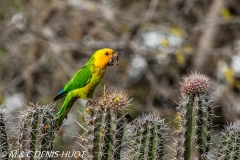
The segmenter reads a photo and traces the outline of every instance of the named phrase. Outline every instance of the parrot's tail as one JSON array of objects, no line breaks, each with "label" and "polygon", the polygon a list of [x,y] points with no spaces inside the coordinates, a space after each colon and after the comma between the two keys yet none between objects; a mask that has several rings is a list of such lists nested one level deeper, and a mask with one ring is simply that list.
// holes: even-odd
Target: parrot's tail
[{"label": "parrot's tail", "polygon": [[57,113],[56,122],[58,126],[59,127],[60,127],[65,117],[66,119],[67,117],[67,115],[69,111],[73,105],[74,103],[77,99],[77,97],[73,98],[74,97],[71,97],[68,93],[63,104],[59,112]]}]

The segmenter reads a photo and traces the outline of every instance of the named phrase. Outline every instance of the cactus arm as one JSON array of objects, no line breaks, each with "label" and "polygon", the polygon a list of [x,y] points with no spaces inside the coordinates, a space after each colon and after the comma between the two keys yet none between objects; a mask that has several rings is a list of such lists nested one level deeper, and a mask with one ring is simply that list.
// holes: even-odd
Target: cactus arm
[{"label": "cactus arm", "polygon": [[81,126],[85,131],[82,137],[84,138],[84,144],[83,148],[86,152],[84,159],[89,160],[104,160],[113,159],[119,160],[121,156],[121,150],[123,138],[124,128],[126,123],[124,123],[124,110],[130,101],[128,96],[121,92],[119,93],[110,91],[106,92],[101,93],[97,99],[98,100],[88,100],[86,107],[86,112],[82,114],[85,121],[85,126]]},{"label": "cactus arm", "polygon": [[[210,133],[211,134],[213,124],[212,121],[212,117],[213,113],[212,115],[212,110],[210,106],[208,106],[207,109],[207,122],[208,120],[207,129],[207,144],[211,144],[210,143],[211,137]],[[206,152],[209,152],[210,148],[210,147],[211,146],[207,145],[206,150]]]},{"label": "cactus arm", "polygon": [[[19,137],[18,141],[19,145],[19,154],[21,154],[24,150],[25,144],[24,139],[26,139],[26,134],[25,134],[27,131],[27,122],[26,124],[28,116],[27,114],[24,114],[21,120],[20,119],[19,128]],[[22,159],[24,158],[19,158]]]},{"label": "cactus arm", "polygon": [[[31,106],[26,106],[26,110],[22,112],[22,119],[20,120],[19,129],[20,134],[18,138],[19,146],[19,154],[21,155],[22,152],[26,151],[30,151],[30,155],[29,159],[34,160],[34,156],[37,150],[38,151],[51,151],[54,137],[56,130],[54,115],[53,110],[53,105],[44,106],[42,107],[38,105],[31,104]],[[41,155],[41,160],[51,159],[52,158],[48,157]],[[24,156],[19,158],[24,159]]]},{"label": "cactus arm", "polygon": [[3,155],[6,156],[1,158],[4,160],[8,160],[9,156],[8,151],[8,144],[6,131],[5,120],[3,115],[4,114],[0,112],[0,154],[1,152],[3,157]]},{"label": "cactus arm", "polygon": [[194,137],[194,128],[196,125],[196,121],[195,119],[196,115],[196,111],[197,110],[193,109],[194,98],[195,100],[194,96],[190,96],[189,99],[189,103],[187,104],[187,108],[188,110],[186,114],[187,121],[186,122],[186,130],[185,135],[186,133],[185,138],[186,136],[185,143],[185,149],[184,154],[185,160],[189,160],[191,159],[191,155],[193,155],[193,151]]},{"label": "cactus arm", "polygon": [[240,129],[240,125],[239,123],[235,123],[227,126],[225,126],[225,131],[222,131],[221,134],[220,138],[221,140],[219,144],[218,142],[218,147],[215,151],[215,154],[218,160],[238,160],[240,156],[239,151],[240,153],[239,148]]},{"label": "cactus arm", "polygon": [[39,122],[43,125],[40,126],[41,142],[40,149],[41,152],[46,151],[48,151],[48,143],[46,142],[49,142],[49,136],[47,134],[48,132],[47,131],[49,130],[46,117],[42,114],[40,116],[40,121],[42,122]]},{"label": "cactus arm", "polygon": [[46,119],[49,119],[49,123],[48,126],[49,130],[48,130],[50,138],[49,136],[49,149],[47,150],[52,151],[53,149],[53,145],[55,136],[57,132],[56,127],[56,123],[54,115],[54,113],[53,113],[49,111],[49,112],[44,113],[49,117],[46,117]]},{"label": "cactus arm", "polygon": [[100,121],[102,119],[102,115],[100,114],[98,109],[97,109],[95,110],[94,111],[94,115],[96,116],[93,116],[92,125],[93,127],[94,125],[94,129],[92,133],[92,134],[94,137],[93,141],[92,142],[93,147],[92,154],[93,156],[94,154],[94,160],[97,160],[98,158],[98,152],[99,146],[100,136],[99,132],[96,132],[100,130],[101,124],[97,122]]},{"label": "cactus arm", "polygon": [[[186,118],[187,109],[187,105],[188,104],[184,103],[182,104],[178,107],[180,115],[179,115],[181,120],[181,124],[178,132],[179,132],[178,136],[176,152],[177,152],[176,159],[180,160],[184,160],[184,144],[186,139],[185,135],[186,129],[185,124],[186,126],[186,120],[185,116]],[[183,100],[182,102],[184,102]]]},{"label": "cactus arm", "polygon": [[[181,126],[179,134],[179,139],[177,149],[177,158],[180,159],[188,160],[192,159],[195,154],[199,159],[204,160],[207,158],[207,153],[209,149],[209,145],[211,129],[212,124],[211,121],[211,109],[208,105],[206,98],[207,98],[206,94],[209,88],[209,78],[203,75],[197,73],[193,73],[186,77],[183,77],[184,81],[181,85],[181,91],[183,99],[179,109],[182,120]],[[178,146],[182,144],[184,146]],[[184,151],[184,154],[181,153]]]},{"label": "cactus arm", "polygon": [[127,140],[131,142],[129,151],[128,152],[126,156],[126,159],[137,160],[143,159],[150,160],[161,160],[165,158],[166,154],[166,143],[168,139],[167,133],[169,130],[168,125],[164,123],[164,120],[160,119],[159,115],[154,114],[150,114],[148,115],[143,115],[143,116],[136,119],[132,122],[132,124],[127,127],[128,130],[131,129],[131,131],[127,137]]},{"label": "cactus arm", "polygon": [[144,150],[145,148],[146,136],[145,136],[147,133],[147,127],[145,123],[144,124],[140,124],[140,127],[138,131],[139,135],[138,134],[139,138],[136,140],[139,141],[139,145],[138,149],[140,149],[136,152],[138,153],[136,159],[140,159],[144,157],[144,152],[145,154]]},{"label": "cactus arm", "polygon": [[154,146],[153,148],[154,136],[153,137],[154,133],[154,129],[155,125],[154,126],[153,122],[147,122],[147,126],[146,124],[147,128],[146,139],[145,145],[146,144],[144,152],[145,152],[144,159],[149,160],[155,159],[154,158],[154,154],[153,154],[155,150]]},{"label": "cactus arm", "polygon": [[116,109],[114,110],[115,120],[115,127],[114,131],[113,144],[112,148],[113,152],[111,159],[114,160],[120,160],[121,144],[122,144],[123,132],[124,131],[123,126],[124,122],[123,120],[123,116],[122,112]]},{"label": "cactus arm", "polygon": [[198,111],[198,121],[197,138],[197,143],[200,155],[202,155],[202,158],[204,158],[206,154],[207,149],[208,135],[207,137],[208,125],[208,110],[205,101],[204,103],[205,99],[202,97],[200,97],[198,102],[199,106]]},{"label": "cactus arm", "polygon": [[100,130],[100,124],[96,122],[100,119],[101,119],[101,115],[99,114],[99,110],[100,109],[96,108],[95,104],[92,100],[88,100],[87,105],[86,114],[83,115],[85,121],[86,131],[83,136],[84,145],[87,153],[85,158],[88,160],[97,160],[98,158],[98,152],[99,144],[98,146],[99,140],[99,133],[95,132],[98,130]]},{"label": "cactus arm", "polygon": [[166,134],[165,134],[168,129],[166,126],[163,126],[159,124],[158,125],[154,127],[154,132],[155,138],[154,136],[155,141],[153,141],[155,146],[155,149],[153,154],[155,155],[154,160],[163,159],[164,159],[164,157],[166,153],[163,151],[165,150],[164,146],[166,142]]},{"label": "cactus arm", "polygon": [[88,112],[84,117],[83,115],[86,125],[86,132],[84,136],[83,135],[82,139],[86,148],[86,152],[88,156],[87,155],[86,159],[90,160],[94,159],[94,154],[93,150],[94,151],[96,146],[94,146],[94,143],[93,143],[96,138],[94,134],[95,128],[94,120],[94,116],[95,110],[90,109],[92,108],[87,108]]},{"label": "cactus arm", "polygon": [[[55,132],[54,128],[55,126],[54,115],[53,115],[48,112],[44,112],[44,110],[39,110],[40,114],[39,113],[40,120],[39,118],[40,124],[40,131],[39,135],[40,139],[40,147],[39,149],[41,153],[46,153],[47,151],[51,151],[53,148],[53,141],[55,136]],[[45,157],[41,157],[41,160],[50,159],[50,157],[44,156]]]},{"label": "cactus arm", "polygon": [[100,136],[99,147],[99,155],[98,160],[107,160],[109,155],[109,149],[110,145],[109,147],[110,141],[110,122],[111,118],[110,114],[110,110],[109,108],[105,108],[102,116],[102,120],[101,127],[99,132]]},{"label": "cactus arm", "polygon": [[30,156],[30,160],[34,160],[34,156],[36,143],[37,127],[38,117],[38,113],[35,111],[34,110],[31,116],[30,114],[31,118],[28,120],[30,121],[29,124],[30,138],[29,136],[30,142],[30,151],[32,151]]},{"label": "cactus arm", "polygon": [[240,130],[238,130],[237,133],[236,144],[236,148],[235,146],[236,150],[236,154],[234,155],[234,159],[239,159],[240,155]]}]

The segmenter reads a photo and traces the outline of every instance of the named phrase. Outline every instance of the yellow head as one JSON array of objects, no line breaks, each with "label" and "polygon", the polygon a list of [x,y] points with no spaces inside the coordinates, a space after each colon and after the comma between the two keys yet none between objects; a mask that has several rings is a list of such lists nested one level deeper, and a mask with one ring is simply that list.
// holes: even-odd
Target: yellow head
[{"label": "yellow head", "polygon": [[109,48],[103,48],[105,49],[101,49],[95,52],[92,56],[90,60],[91,62],[92,60],[95,66],[100,68],[104,68],[108,66],[111,66],[116,63],[118,64],[118,54],[111,49]]}]

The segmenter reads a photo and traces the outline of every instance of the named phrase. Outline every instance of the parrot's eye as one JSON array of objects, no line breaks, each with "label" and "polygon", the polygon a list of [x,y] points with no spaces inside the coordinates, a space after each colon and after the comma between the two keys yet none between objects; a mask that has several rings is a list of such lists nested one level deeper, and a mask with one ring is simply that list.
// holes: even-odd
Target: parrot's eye
[{"label": "parrot's eye", "polygon": [[106,56],[110,54],[108,53],[107,51],[105,54]]}]

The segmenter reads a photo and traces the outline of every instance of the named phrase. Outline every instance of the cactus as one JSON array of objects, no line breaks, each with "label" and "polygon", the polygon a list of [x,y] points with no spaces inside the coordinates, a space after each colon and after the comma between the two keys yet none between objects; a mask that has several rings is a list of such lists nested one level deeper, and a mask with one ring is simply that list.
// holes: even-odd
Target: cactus
[{"label": "cactus", "polygon": [[[129,96],[122,92],[110,91],[105,91],[94,100],[88,100],[86,106],[86,111],[81,114],[85,123],[79,125],[84,129],[84,133],[79,137],[82,141],[81,145],[85,151],[82,158],[86,160],[139,160],[143,159],[150,160],[160,160],[170,158],[166,151],[169,131],[169,125],[164,122],[157,114],[144,115],[134,120],[129,117],[127,107],[130,101]],[[180,160],[190,160],[196,158],[202,160],[210,159],[223,160],[232,160],[239,159],[240,155],[240,124],[236,123],[226,126],[219,139],[216,149],[211,148],[210,143],[212,128],[212,105],[208,98],[209,80],[206,76],[200,74],[194,73],[184,79],[181,85],[181,91],[182,97],[178,108],[181,122],[178,134],[175,159]],[[19,124],[18,143],[17,143],[19,155],[23,152],[29,152],[31,157],[20,157],[23,159],[28,159],[33,160],[36,153],[45,153],[52,150],[55,134],[59,127],[56,123],[55,115],[53,112],[53,105],[42,106],[31,104],[21,113],[21,118]],[[0,157],[5,160],[10,158],[9,150],[15,150],[10,144],[8,140],[10,138],[6,131],[6,115],[3,115],[4,109],[0,107],[0,144],[1,148],[0,153],[7,153],[5,157]],[[39,159],[52,159],[45,154]],[[213,156],[208,152],[213,151]]]},{"label": "cactus", "polygon": [[[53,143],[55,132],[55,127],[56,127],[53,110],[53,105],[44,106],[40,106],[32,104],[29,105],[31,106],[27,106],[25,111],[22,112],[22,117],[20,121],[19,128],[19,134],[20,132],[19,141],[19,154],[26,152],[30,152],[29,160],[33,160],[34,159],[34,155],[36,151],[40,151],[42,153],[46,153],[46,151],[51,151],[53,147]],[[46,159],[50,158],[43,155],[42,159]]]},{"label": "cactus", "polygon": [[130,144],[130,148],[126,155],[124,159],[138,160],[142,159],[149,160],[160,160],[165,159],[166,153],[166,147],[167,149],[166,143],[169,137],[168,135],[169,129],[168,125],[163,122],[165,121],[161,119],[158,115],[154,114],[150,114],[148,115],[144,115],[131,122],[126,129],[127,134],[128,132],[127,140],[126,142]]},{"label": "cactus", "polygon": [[120,160],[120,154],[122,145],[123,133],[125,124],[124,121],[124,111],[130,101],[129,96],[121,92],[107,91],[106,93],[104,90],[104,93],[100,94],[97,100],[89,100],[86,105],[87,109],[86,108],[86,113],[82,114],[84,118],[85,122],[85,128],[84,126],[85,133],[81,137],[82,141],[83,139],[84,146],[83,146],[86,152],[86,157],[84,158],[90,160],[96,159],[100,160],[113,159]]},{"label": "cactus", "polygon": [[5,125],[6,118],[3,113],[4,113],[5,109],[4,107],[3,109],[1,105],[0,108],[0,153],[2,160],[8,160],[9,157],[8,152],[8,139],[6,131],[6,123]]},{"label": "cactus", "polygon": [[193,156],[197,156],[201,159],[206,159],[207,154],[209,150],[209,146],[211,133],[211,128],[213,125],[211,121],[211,116],[212,116],[210,103],[207,98],[206,94],[209,88],[209,80],[206,76],[196,73],[184,78],[184,81],[181,86],[182,99],[178,108],[182,120],[181,122],[181,126],[179,130],[179,136],[177,144],[177,159],[188,160],[193,159]]},{"label": "cactus", "polygon": [[221,140],[219,144],[218,142],[218,147],[219,148],[215,149],[215,155],[217,160],[238,160],[240,157],[240,125],[239,123],[235,123],[227,126],[225,126],[225,131],[221,132],[220,140]]}]

